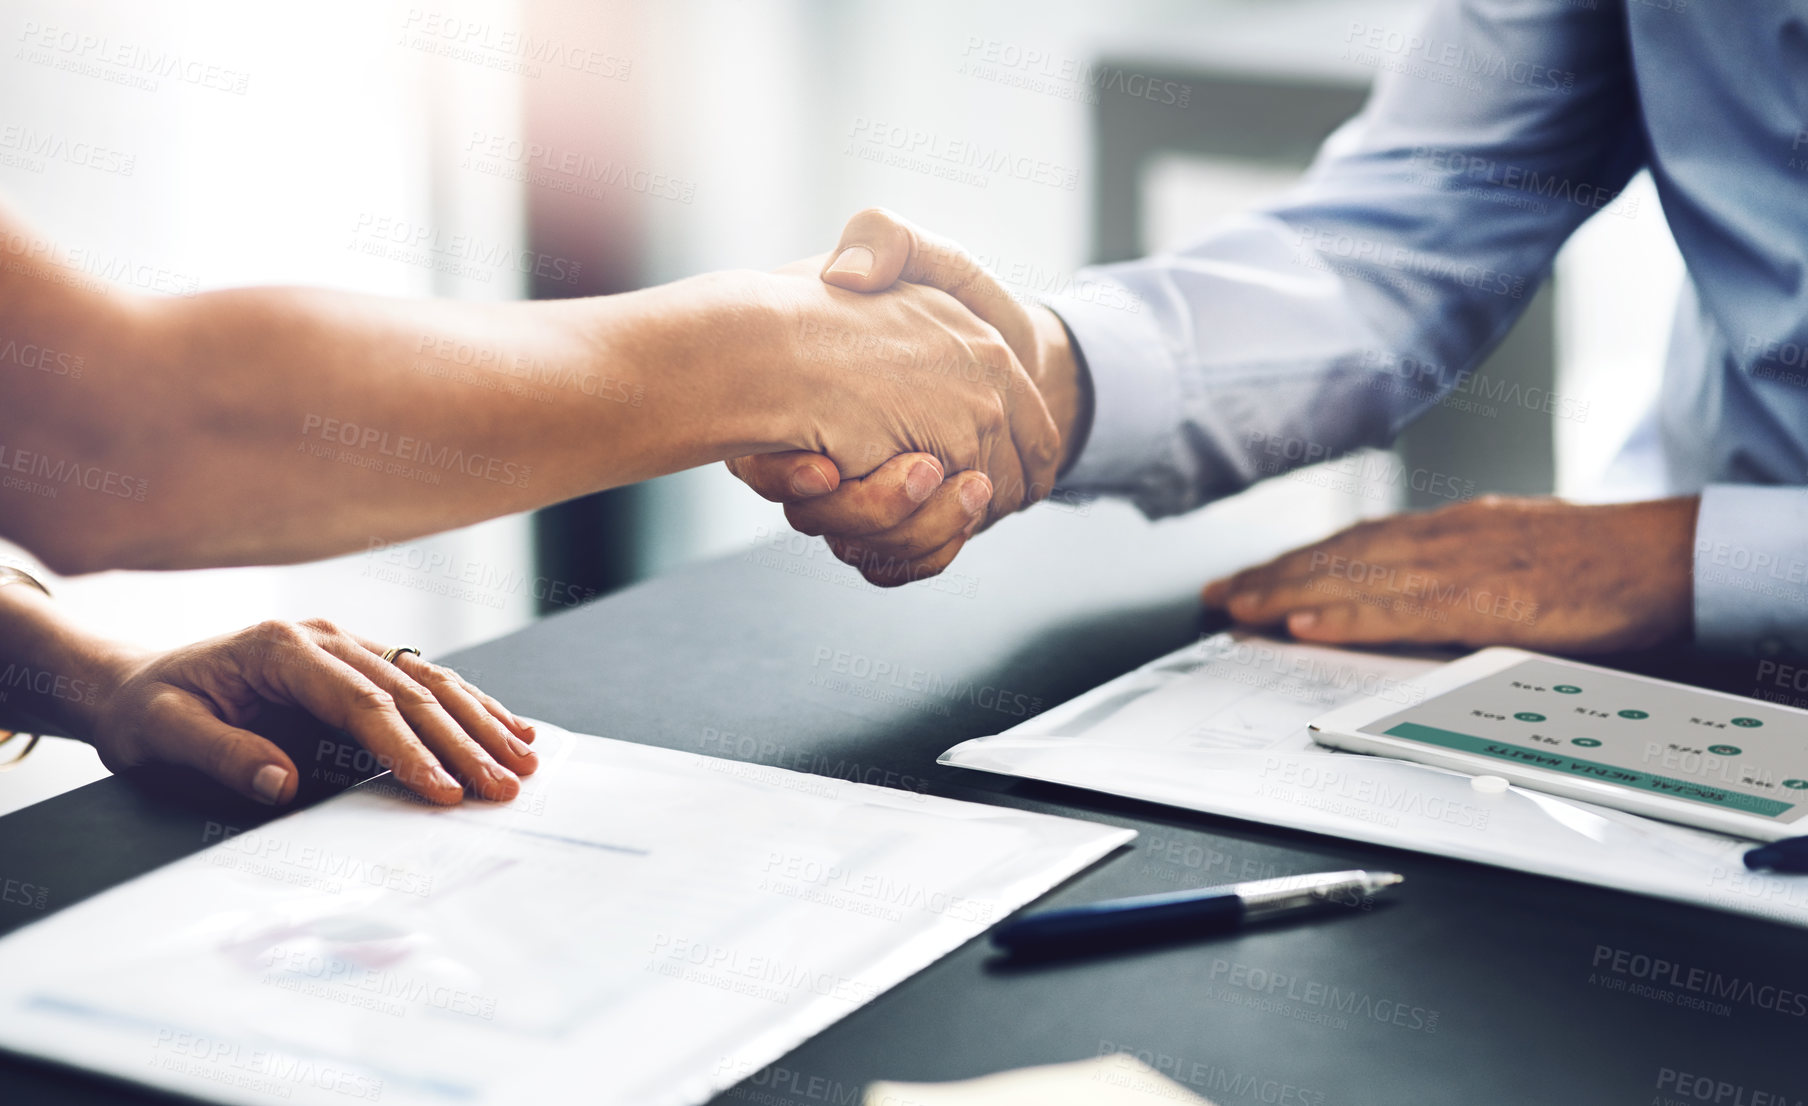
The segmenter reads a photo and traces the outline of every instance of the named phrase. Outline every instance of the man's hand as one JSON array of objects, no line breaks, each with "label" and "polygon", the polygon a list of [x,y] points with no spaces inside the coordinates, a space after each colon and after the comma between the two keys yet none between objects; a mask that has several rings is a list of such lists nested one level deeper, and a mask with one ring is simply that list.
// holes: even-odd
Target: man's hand
[{"label": "man's hand", "polygon": [[730,469],[766,498],[786,504],[787,517],[798,531],[826,537],[832,550],[877,585],[892,586],[940,573],[975,532],[1017,509],[1043,499],[1084,438],[1090,419],[1090,388],[1061,322],[1046,307],[1023,305],[959,246],[927,234],[889,212],[871,208],[852,217],[820,278],[827,283],[861,293],[881,292],[901,282],[939,288],[996,331],[1017,357],[1055,421],[1061,442],[1057,465],[1022,488],[1011,471],[986,468],[946,475],[930,458],[910,453],[892,458],[861,479],[845,479],[819,455],[803,452],[769,454],[730,461]]},{"label": "man's hand", "polygon": [[1250,625],[1283,625],[1301,640],[1341,644],[1452,644],[1472,647],[1508,645],[1573,654],[1639,649],[1687,634],[1692,614],[1692,548],[1698,501],[1695,497],[1599,506],[1572,505],[1555,499],[1487,497],[1451,507],[1370,521],[1205,587],[1203,601]]}]

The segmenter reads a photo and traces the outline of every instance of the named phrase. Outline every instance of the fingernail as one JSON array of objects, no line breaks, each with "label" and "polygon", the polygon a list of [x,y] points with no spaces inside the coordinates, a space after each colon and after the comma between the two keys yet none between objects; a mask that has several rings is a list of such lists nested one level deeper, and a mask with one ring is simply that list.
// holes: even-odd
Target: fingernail
[{"label": "fingernail", "polygon": [[508,735],[508,743],[510,748],[517,756],[526,757],[532,755],[532,751],[529,747],[526,742],[513,735]]},{"label": "fingernail", "polygon": [[990,490],[985,482],[976,479],[965,482],[960,492],[960,500],[963,507],[969,514],[976,514],[984,510],[990,500]]},{"label": "fingernail", "polygon": [[918,461],[912,466],[906,480],[905,487],[906,494],[911,501],[919,504],[926,500],[941,482],[942,476],[935,466],[926,461]]},{"label": "fingernail", "polygon": [[253,792],[265,803],[273,805],[279,801],[285,787],[289,774],[287,770],[277,765],[271,764],[261,767],[255,774],[252,783]]},{"label": "fingernail", "polygon": [[436,785],[443,788],[456,788],[462,791],[464,786],[454,777],[442,768],[433,770],[433,779]]},{"label": "fingernail", "polygon": [[1293,614],[1289,619],[1289,628],[1295,632],[1312,628],[1320,620],[1316,611],[1304,611]]},{"label": "fingernail", "polygon": [[795,471],[790,484],[795,494],[811,497],[827,494],[831,489],[828,479],[817,466],[809,465]]},{"label": "fingernail", "polygon": [[871,274],[875,263],[875,257],[871,250],[863,246],[856,245],[844,249],[835,259],[825,274],[844,274],[862,278]]},{"label": "fingernail", "polygon": [[1231,596],[1225,606],[1234,613],[1240,611],[1247,611],[1259,605],[1260,597],[1256,592],[1241,592]]}]

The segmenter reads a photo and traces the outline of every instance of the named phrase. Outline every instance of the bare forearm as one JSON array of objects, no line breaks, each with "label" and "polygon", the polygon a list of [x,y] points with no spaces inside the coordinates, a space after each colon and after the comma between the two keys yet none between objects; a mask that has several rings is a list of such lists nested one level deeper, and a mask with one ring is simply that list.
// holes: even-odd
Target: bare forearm
[{"label": "bare forearm", "polygon": [[32,313],[2,309],[6,335],[80,357],[80,379],[43,374],[10,382],[0,418],[0,520],[15,537],[65,571],[110,567],[178,567],[308,559],[432,532],[780,444],[773,413],[781,397],[733,386],[736,345],[724,337],[737,321],[736,276],[723,274],[622,296],[576,301],[489,304],[400,300],[303,289],[245,289],[156,301],[64,288],[37,273]]}]

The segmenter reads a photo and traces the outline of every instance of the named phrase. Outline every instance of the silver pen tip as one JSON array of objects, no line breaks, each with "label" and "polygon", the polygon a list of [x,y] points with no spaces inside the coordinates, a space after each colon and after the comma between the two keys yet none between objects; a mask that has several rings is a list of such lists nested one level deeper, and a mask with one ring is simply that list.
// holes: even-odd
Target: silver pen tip
[{"label": "silver pen tip", "polygon": [[1396,885],[1404,882],[1404,876],[1398,873],[1386,872],[1382,873],[1369,873],[1365,879],[1371,892],[1387,887]]}]

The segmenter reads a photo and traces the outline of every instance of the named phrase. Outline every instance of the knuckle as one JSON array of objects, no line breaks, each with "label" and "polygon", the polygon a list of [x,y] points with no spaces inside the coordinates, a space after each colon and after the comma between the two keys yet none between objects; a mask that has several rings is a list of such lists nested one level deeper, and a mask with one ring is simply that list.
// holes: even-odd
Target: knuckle
[{"label": "knuckle", "polygon": [[813,537],[826,535],[831,528],[826,525],[819,512],[807,510],[795,505],[786,505],[785,514],[788,524],[800,534]]},{"label": "knuckle", "polygon": [[283,646],[300,644],[308,640],[306,633],[301,627],[294,623],[278,619],[270,619],[259,623],[248,632],[255,639],[271,646]]},{"label": "knuckle", "polygon": [[438,700],[433,691],[420,682],[410,682],[392,694],[393,699],[404,709],[421,709],[437,705]]},{"label": "knuckle", "polygon": [[331,620],[323,617],[317,617],[304,620],[298,625],[303,629],[319,635],[328,636],[339,636],[342,632],[339,626]]},{"label": "knuckle", "polygon": [[351,699],[351,706],[355,711],[373,713],[390,713],[396,710],[396,700],[394,696],[374,684],[367,683],[354,690]]},{"label": "knuckle", "polygon": [[463,682],[454,672],[440,665],[429,662],[422,662],[422,672],[418,679],[419,684],[427,688],[445,691],[462,690]]}]

